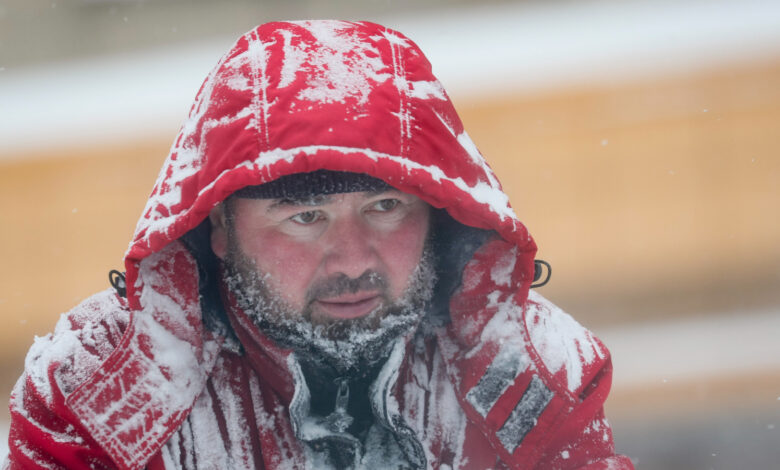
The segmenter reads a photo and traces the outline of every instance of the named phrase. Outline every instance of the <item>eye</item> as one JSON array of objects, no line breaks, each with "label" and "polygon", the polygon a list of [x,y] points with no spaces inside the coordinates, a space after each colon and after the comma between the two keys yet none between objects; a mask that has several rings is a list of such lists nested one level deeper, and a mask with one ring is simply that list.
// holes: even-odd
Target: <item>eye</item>
[{"label": "eye", "polygon": [[299,224],[306,225],[312,224],[318,221],[322,218],[320,211],[306,211],[294,215],[289,219]]},{"label": "eye", "polygon": [[372,204],[371,209],[376,211],[383,212],[387,212],[391,211],[397,207],[401,202],[397,199],[382,199]]}]

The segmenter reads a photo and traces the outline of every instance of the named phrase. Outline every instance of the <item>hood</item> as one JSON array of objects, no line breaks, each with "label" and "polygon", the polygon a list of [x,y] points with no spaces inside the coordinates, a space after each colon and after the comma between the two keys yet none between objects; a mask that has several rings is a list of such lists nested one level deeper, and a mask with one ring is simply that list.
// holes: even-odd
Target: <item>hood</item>
[{"label": "hood", "polygon": [[266,183],[285,175],[322,169],[367,173],[446,211],[453,219],[467,226],[494,231],[517,248],[519,281],[526,290],[533,277],[533,257],[537,248],[523,225],[518,221],[495,175],[468,136],[445,90],[432,73],[431,66],[417,45],[400,33],[376,24],[327,20],[267,23],[243,35],[219,61],[203,83],[163,166],[126,255],[127,296],[130,307],[139,310],[142,285],[137,276],[143,260],[199,225],[217,204],[243,186]]}]

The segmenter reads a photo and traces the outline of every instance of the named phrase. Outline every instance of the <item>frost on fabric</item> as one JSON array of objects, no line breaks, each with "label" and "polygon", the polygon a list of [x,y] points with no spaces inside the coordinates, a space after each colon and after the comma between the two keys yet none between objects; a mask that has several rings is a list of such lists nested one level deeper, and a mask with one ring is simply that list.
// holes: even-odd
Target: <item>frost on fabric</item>
[{"label": "frost on fabric", "polygon": [[[289,428],[286,422],[287,411],[274,396],[263,396],[258,375],[249,374],[249,397],[246,396],[245,382],[235,377],[236,370],[223,362],[217,362],[210,377],[210,384],[197,399],[186,419],[161,450],[167,470],[203,468],[212,469],[235,469],[268,468],[287,470],[307,468],[302,456],[290,446],[294,437],[286,432]],[[253,429],[260,433],[259,439],[263,446],[262,452],[258,453],[253,440]],[[253,413],[246,413],[245,400],[251,401]],[[224,361],[223,356],[217,361]]]},{"label": "frost on fabric", "polygon": [[[306,71],[307,81],[305,87],[297,95],[298,99],[319,103],[344,102],[348,99],[355,99],[359,105],[364,105],[368,100],[370,92],[379,84],[389,79],[391,75],[384,71],[385,67],[378,50],[363,40],[358,34],[350,32],[352,25],[346,22],[331,21],[327,22],[317,21],[297,22],[304,27],[317,39],[320,47],[300,50],[298,46],[285,44],[285,56],[289,55],[300,66]],[[307,54],[305,62],[299,60],[303,53]]]},{"label": "frost on fabric", "polygon": [[290,417],[288,408],[277,399],[270,406],[265,403],[260,391],[261,385],[257,376],[250,376],[250,389],[252,396],[252,403],[258,430],[261,432],[260,438],[262,443],[272,440],[276,444],[269,447],[279,450],[270,454],[263,453],[263,460],[268,468],[277,468],[281,470],[296,470],[305,467],[305,458],[300,452],[300,444],[296,438],[289,422]]},{"label": "frost on fabric", "polygon": [[549,371],[554,374],[565,367],[568,390],[573,392],[581,388],[584,367],[592,363],[597,359],[602,359],[606,356],[606,352],[591,333],[563,311],[534,291],[529,291],[528,308],[526,315],[526,322],[531,342]]},{"label": "frost on fabric", "polygon": [[[349,103],[361,107],[369,102],[373,90],[391,79],[399,93],[398,108],[391,113],[399,119],[401,145],[397,155],[381,154],[369,149],[321,146],[315,145],[290,149],[267,149],[246,165],[264,170],[268,167],[260,162],[275,160],[291,160],[295,155],[320,149],[341,150],[346,154],[361,153],[376,161],[380,157],[397,161],[410,171],[421,170],[428,172],[434,180],[450,182],[478,202],[486,205],[502,219],[517,220],[496,178],[466,132],[458,133],[440,117],[443,123],[477,168],[484,173],[484,180],[469,185],[461,177],[448,177],[437,167],[418,164],[404,157],[414,126],[414,105],[409,99],[447,101],[446,92],[437,80],[409,80],[403,67],[400,48],[413,55],[420,54],[411,42],[389,31],[372,37],[376,42],[385,41],[391,46],[393,64],[385,63],[376,44],[362,39],[358,28],[352,23],[337,21],[310,21],[296,23],[313,36],[316,44],[302,34],[298,38],[294,29],[279,29],[279,35],[264,41],[255,30],[240,39],[246,43],[242,52],[223,57],[205,81],[159,175],[153,191],[136,228],[136,239],[148,242],[150,235],[159,233],[166,234],[175,220],[194,207],[191,203],[182,209],[182,187],[202,171],[203,159],[208,152],[209,133],[228,125],[246,121],[246,130],[256,132],[260,142],[269,143],[269,121],[276,101],[269,97],[269,89],[276,85],[277,91],[295,85],[296,97],[301,110],[330,103]],[[252,95],[247,105],[215,118],[208,116],[221,107],[222,94],[213,95],[221,87]],[[271,54],[280,51],[281,67],[271,60]],[[199,191],[198,197],[214,186],[212,182]],[[217,176],[218,180],[237,168],[224,170]]]},{"label": "frost on fabric", "polygon": [[[499,290],[488,296],[488,303],[487,308],[496,309],[495,313],[482,330],[480,345],[466,354],[466,358],[473,357],[482,352],[484,347],[489,344],[498,345],[498,351],[476,385],[466,392],[466,399],[483,417],[487,415],[507,389],[513,385],[518,375],[530,370],[536,371],[528,352],[529,347],[524,338],[522,317],[523,309],[510,298],[504,301],[499,301]],[[504,265],[498,263],[493,269],[499,272],[508,269],[509,261]]]},{"label": "frost on fabric", "polygon": [[396,77],[396,87],[401,90],[404,90],[407,95],[413,98],[422,99],[424,100],[429,99],[446,100],[445,90],[441,84],[437,81],[409,81],[402,77]]},{"label": "frost on fabric", "polygon": [[268,120],[272,105],[268,97],[268,91],[270,80],[268,73],[268,49],[271,44],[260,39],[255,30],[246,37],[248,43],[247,50],[243,53],[238,55],[226,64],[229,71],[233,70],[236,75],[242,75],[242,67],[248,66],[252,71],[251,94],[252,98],[250,107],[237,112],[234,119],[228,120],[226,124],[246,116],[252,116],[247,125],[247,129],[256,129],[258,133],[263,136],[265,142],[269,142]]},{"label": "frost on fabric", "polygon": [[286,30],[280,30],[283,40],[283,57],[278,88],[285,88],[294,82],[297,76],[297,72],[302,70],[302,66],[307,58],[307,54],[304,48],[292,46],[293,32]]},{"label": "frost on fabric", "polygon": [[400,416],[399,406],[395,398],[392,394],[392,390],[398,378],[399,369],[404,357],[405,345],[405,339],[399,338],[395,343],[389,357],[381,369],[377,377],[370,387],[370,397],[375,416],[379,418],[392,428],[395,428],[395,424]]},{"label": "frost on fabric", "polygon": [[[397,433],[401,421],[397,402],[391,393],[396,380],[405,349],[405,341],[401,338],[395,343],[392,353],[371,388],[370,397],[375,415],[384,425],[375,424],[368,430],[368,435],[363,443],[350,434],[331,430],[322,419],[310,414],[310,402],[311,394],[295,354],[288,356],[287,365],[293,376],[295,391],[289,407],[289,414],[296,438],[306,443],[321,442],[338,442],[338,445],[351,447],[355,460],[355,468],[405,468],[406,458],[402,447],[403,437],[396,441],[389,429],[393,428]],[[303,448],[307,463],[302,468],[313,469],[335,469],[328,446],[316,447],[308,445]]]},{"label": "frost on fabric", "polygon": [[[55,463],[50,463],[47,456],[41,451],[40,447],[36,446],[32,447],[26,442],[22,440],[16,440],[14,443],[15,450],[25,456],[31,462],[35,462],[36,468],[40,468],[48,470],[62,470],[61,466]],[[3,470],[10,470],[10,460],[6,457],[4,461],[0,461]],[[18,466],[13,468],[19,468]]]},{"label": "frost on fabric", "polygon": [[503,219],[505,218],[516,219],[515,215],[509,204],[508,196],[503,192],[497,178],[485,159],[481,154],[472,140],[465,130],[458,134],[450,123],[437,112],[437,116],[443,125],[458,142],[470,158],[473,164],[481,170],[485,175],[487,179],[487,183],[479,183],[472,188],[470,192],[471,196],[479,202],[486,204]]},{"label": "frost on fabric", "polygon": [[[230,442],[223,437],[214,414],[214,409],[220,405],[215,404],[210,393],[203,393],[195,402],[191,411],[180,428],[168,441],[162,450],[162,455],[166,465],[166,469],[193,468],[253,468],[250,466],[236,465],[225,447],[225,442]],[[230,426],[231,422],[226,420],[226,425]]]},{"label": "frost on fabric", "polygon": [[516,448],[520,445],[527,434],[537,423],[539,417],[552,399],[554,394],[551,390],[547,388],[539,377],[534,375],[528,387],[508,418],[496,434],[508,452],[513,453]]},{"label": "frost on fabric", "polygon": [[[82,387],[68,398],[68,404],[94,438],[115,457],[130,466],[144,462],[155,451],[154,445],[172,432],[171,423],[183,416],[203,388],[208,370],[216,357],[218,346],[213,340],[204,342],[201,350],[196,349],[191,336],[197,330],[187,319],[197,312],[182,309],[182,294],[171,285],[172,280],[163,273],[164,259],[169,253],[164,251],[146,259],[141,268],[139,279],[144,287],[140,298],[142,310],[136,313],[124,347],[114,362],[92,375],[90,387]],[[188,308],[198,308],[188,304]]]},{"label": "frost on fabric", "polygon": [[202,164],[202,149],[195,142],[195,136],[200,132],[199,125],[205,114],[210,108],[214,89],[217,83],[217,73],[225,59],[224,56],[206,79],[202,88],[196,97],[188,117],[184,122],[181,129],[159,174],[151,195],[143,211],[143,217],[139,220],[136,230],[136,236],[143,232],[147,238],[153,232],[164,231],[170,226],[175,215],[173,207],[181,203],[181,184],[201,170]]},{"label": "frost on fabric", "polygon": [[529,366],[530,361],[527,355],[522,354],[510,343],[501,348],[476,386],[467,393],[466,398],[484,418],[485,417],[505,391],[513,384],[517,376]]},{"label": "frost on fabric", "polygon": [[611,442],[612,438],[611,432],[611,428],[607,418],[602,416],[602,417],[594,419],[583,432],[585,434],[589,434],[594,433],[596,439],[600,439],[605,442]]},{"label": "frost on fabric", "polygon": [[[487,308],[496,308],[496,312],[491,319],[485,326],[481,334],[481,345],[492,343],[497,343],[501,345],[501,349],[508,348],[513,348],[517,351],[526,351],[527,347],[522,329],[522,307],[515,304],[511,297],[503,302],[498,301],[500,291],[496,291],[487,297],[492,300],[487,303]],[[478,351],[470,351],[468,355],[469,357]]]},{"label": "frost on fabric", "polygon": [[[406,48],[411,46],[410,42],[406,39],[391,31],[386,30],[381,33],[381,38],[385,39],[391,44]],[[379,39],[376,37],[372,37],[372,39]]]},{"label": "frost on fabric", "polygon": [[310,430],[305,429],[304,422],[310,413],[311,395],[300,365],[294,352],[287,357],[287,366],[292,375],[294,384],[294,393],[289,406],[289,410],[292,426],[296,437],[300,438],[311,439],[305,433]]},{"label": "frost on fabric", "polygon": [[46,402],[51,402],[52,392],[48,377],[49,367],[56,364],[57,368],[54,375],[58,388],[66,395],[70,393],[91,375],[110,354],[121,337],[129,315],[119,303],[113,289],[108,289],[91,297],[60,318],[53,333],[41,338],[37,337],[25,360],[25,370]]},{"label": "frost on fabric", "polygon": [[361,148],[326,145],[312,145],[308,146],[285,149],[279,148],[262,152],[255,159],[243,161],[231,169],[227,169],[200,191],[201,195],[215,186],[219,181],[233,171],[243,168],[259,171],[281,161],[289,163],[302,155],[313,155],[321,151],[333,151],[354,157],[358,155],[374,161],[386,160],[394,162],[401,166],[409,173],[416,171],[422,171],[428,174],[433,181],[440,182],[447,181],[468,195],[478,203],[485,204],[490,210],[498,215],[502,220],[506,218],[517,220],[516,215],[509,205],[508,197],[503,192],[500,187],[495,187],[483,182],[478,182],[472,186],[467,183],[463,178],[447,176],[437,165],[425,165],[405,157],[376,151],[368,148]]},{"label": "frost on fabric", "polygon": [[[512,298],[499,302],[500,295],[489,295],[488,308],[493,308],[497,311],[483,329],[479,347],[467,353],[467,357],[472,357],[481,352],[487,344],[497,344],[499,349],[478,382],[466,394],[466,400],[485,418],[509,388],[514,385],[519,375],[525,373],[531,373],[531,380],[520,399],[496,435],[508,452],[512,453],[522,442],[526,435],[535,425],[554,395],[537,373],[536,367],[528,353],[530,346],[526,341],[523,329],[523,308],[515,304]],[[491,276],[497,275],[508,270],[511,263],[507,261],[503,265],[500,261],[493,268]]]},{"label": "frost on fabric", "polygon": [[365,440],[363,457],[356,467],[361,470],[400,469],[409,468],[403,450],[399,445],[397,441],[387,429],[380,426],[375,425],[370,428]]},{"label": "frost on fabric", "polygon": [[512,249],[505,252],[492,268],[490,273],[491,281],[497,286],[510,286],[512,279],[512,275],[514,271],[517,258],[517,246],[513,246]]},{"label": "frost on fabric", "polygon": [[[201,389],[203,380],[196,374],[200,371],[193,347],[174,336],[148,316],[142,316],[135,321],[138,329],[147,333],[148,342],[142,346],[137,335],[130,348],[149,348],[149,355],[139,355],[141,360],[133,366],[145,373],[132,383],[120,375],[108,377],[89,391],[85,398],[86,409],[79,409],[81,404],[74,405],[74,411],[81,412],[94,427],[96,431],[95,436],[98,440],[122,444],[131,456],[137,455],[146,442],[127,441],[127,436],[134,435],[140,430],[146,431],[145,439],[158,439],[169,431],[167,419],[171,413],[177,413],[187,409],[195,396]],[[122,399],[106,407],[100,396],[112,392],[106,389],[118,386],[121,388]],[[150,430],[149,416],[158,414],[160,410],[169,415],[154,420]],[[170,374],[176,370],[177,380],[170,380]],[[179,371],[189,372],[191,377],[183,376]]]},{"label": "frost on fabric", "polygon": [[[467,419],[458,400],[456,392],[452,383],[447,377],[446,367],[440,354],[435,354],[430,367],[430,377],[425,381],[407,383],[404,392],[404,401],[409,409],[409,401],[419,403],[417,410],[420,415],[416,421],[409,416],[412,409],[408,410],[405,415],[407,422],[411,424],[417,435],[424,436],[422,441],[428,462],[440,462],[443,456],[436,454],[443,449],[448,449],[452,454],[452,464],[457,468],[467,468],[463,452]],[[429,367],[421,362],[418,366],[423,369]],[[434,448],[434,443],[439,444]]]},{"label": "frost on fabric", "polygon": [[[215,449],[227,454],[225,458],[217,454],[212,463],[206,466],[210,468],[258,468],[260,465],[254,461],[255,456],[249,451],[252,447],[251,435],[245,431],[256,424],[247,420],[241,400],[241,392],[233,388],[226,368],[217,363],[212,376],[214,400],[199,399],[194,407],[203,407],[205,412],[194,414],[192,419],[193,433],[200,441],[199,448],[205,451],[198,454],[198,459],[202,467],[208,449]],[[215,425],[215,420],[199,418],[201,416],[207,416],[211,409],[215,406],[219,407],[224,417],[224,436],[221,436],[219,427]],[[219,449],[215,442],[226,441],[230,443],[228,451]],[[226,459],[223,464],[215,458]]]}]

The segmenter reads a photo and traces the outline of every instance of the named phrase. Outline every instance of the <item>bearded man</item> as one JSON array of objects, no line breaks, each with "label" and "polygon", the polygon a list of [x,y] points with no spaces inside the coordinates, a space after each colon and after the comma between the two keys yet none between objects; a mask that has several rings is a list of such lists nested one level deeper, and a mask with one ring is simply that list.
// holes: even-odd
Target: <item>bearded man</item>
[{"label": "bearded man", "polygon": [[95,295],[63,316],[53,334],[35,342],[11,399],[10,454],[4,468],[235,469],[267,468],[478,469],[631,469],[630,460],[616,455],[603,407],[612,380],[608,350],[584,328],[530,288],[537,275],[534,242],[509,205],[496,178],[464,130],[455,110],[419,48],[402,34],[368,22],[308,21],[264,24],[241,37],[207,77],[161,171],[126,256],[126,274],[113,277],[114,288]]}]

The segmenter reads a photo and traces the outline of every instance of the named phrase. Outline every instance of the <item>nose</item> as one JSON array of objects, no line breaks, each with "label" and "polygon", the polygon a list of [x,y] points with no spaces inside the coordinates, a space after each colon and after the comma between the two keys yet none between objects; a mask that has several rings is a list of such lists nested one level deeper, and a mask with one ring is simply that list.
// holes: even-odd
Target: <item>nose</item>
[{"label": "nose", "polygon": [[370,270],[379,270],[379,258],[375,246],[376,240],[368,224],[358,216],[353,216],[333,221],[326,232],[326,241],[327,247],[324,261],[325,275],[343,274],[353,279]]}]

